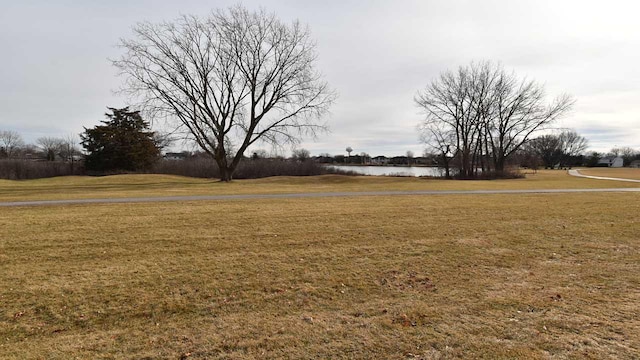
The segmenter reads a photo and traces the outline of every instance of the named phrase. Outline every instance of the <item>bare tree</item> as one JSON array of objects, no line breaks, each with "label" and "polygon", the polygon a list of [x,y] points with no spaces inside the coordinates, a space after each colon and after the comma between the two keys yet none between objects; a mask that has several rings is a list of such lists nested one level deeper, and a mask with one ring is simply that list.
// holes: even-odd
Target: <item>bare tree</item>
[{"label": "bare tree", "polygon": [[451,178],[450,163],[452,155],[451,152],[455,142],[454,138],[455,136],[445,124],[433,121],[431,121],[422,123],[419,127],[420,131],[420,139],[429,149],[428,153],[434,152],[437,156],[439,166],[444,168],[445,172],[445,176],[447,179]]},{"label": "bare tree", "polygon": [[423,90],[416,95],[414,100],[426,115],[422,128],[429,129],[433,123],[438,124],[433,130],[446,133],[459,166],[459,175],[464,178],[470,178],[476,176],[479,167],[484,171],[492,170],[499,174],[503,173],[508,159],[519,149],[538,131],[549,127],[555,120],[568,112],[574,103],[573,99],[567,95],[561,95],[548,105],[545,102],[544,88],[533,81],[519,80],[513,73],[507,74],[500,65],[489,62],[482,62],[459,68],[456,72],[449,71],[442,74]]},{"label": "bare tree", "polygon": [[61,139],[60,154],[63,160],[69,163],[71,172],[73,175],[75,166],[76,158],[81,154],[78,147],[79,141],[76,135],[68,135]]},{"label": "bare tree", "polygon": [[561,149],[563,155],[560,163],[560,167],[568,166],[567,162],[573,157],[581,155],[588,147],[588,140],[573,130],[567,130],[560,133],[558,137]]},{"label": "bare tree", "polygon": [[558,118],[565,115],[572,107],[575,102],[572,97],[566,94],[560,95],[549,104],[545,103],[545,94],[543,86],[531,80],[518,80],[514,73],[507,74],[501,67],[486,62],[484,66],[489,67],[489,72],[494,74],[496,82],[487,84],[491,90],[486,106],[487,112],[487,132],[495,171],[499,173],[504,171],[506,160],[526,143],[536,132],[547,128]]},{"label": "bare tree", "polygon": [[24,144],[21,136],[17,132],[13,131],[0,131],[0,153],[9,158],[13,158],[17,155],[18,151]]},{"label": "bare tree", "polygon": [[413,151],[410,151],[410,150],[406,152],[407,162],[408,165],[411,165],[411,161],[413,160],[414,155]]},{"label": "bare tree", "polygon": [[326,125],[318,121],[327,111],[335,96],[314,66],[316,58],[316,47],[310,36],[308,28],[297,22],[287,25],[264,11],[250,12],[240,5],[226,10],[214,11],[206,18],[185,16],[173,23],[140,23],[134,29],[135,39],[120,41],[126,53],[113,63],[127,79],[123,91],[139,101],[143,109],[177,121],[204,151],[215,159],[220,169],[221,180],[229,182],[247,147],[259,141],[275,144],[297,143],[302,135],[316,136],[318,132],[326,130]]},{"label": "bare tree", "polygon": [[582,154],[588,147],[588,140],[573,130],[565,130],[557,134],[546,134],[533,139],[528,142],[525,147],[525,151],[536,155],[541,159],[544,164],[545,168],[555,168],[557,166],[561,168],[567,166],[569,161],[573,158]]},{"label": "bare tree", "polygon": [[301,148],[299,149],[294,149],[292,152],[292,158],[298,161],[304,162],[305,161],[309,159],[310,159],[310,152],[305,149]]},{"label": "bare tree", "polygon": [[632,148],[627,146],[621,147],[614,147],[609,151],[608,155],[618,157],[618,156],[623,158],[623,166],[629,166],[631,162],[635,160],[640,157],[640,151],[636,151],[636,150]]},{"label": "bare tree", "polygon": [[550,134],[546,134],[533,139],[526,144],[525,151],[535,155],[541,159],[546,169],[552,169],[561,162],[563,155],[562,145],[558,135]]},{"label": "bare tree", "polygon": [[423,110],[426,116],[422,127],[429,128],[433,123],[438,128],[443,125],[445,133],[454,135],[448,138],[453,142],[449,145],[453,148],[459,166],[458,175],[465,178],[473,177],[476,169],[473,155],[474,149],[478,149],[479,132],[482,127],[479,109],[481,99],[473,92],[474,88],[473,74],[476,69],[475,67],[460,67],[456,72],[448,71],[443,73],[415,96],[414,100],[419,108]]},{"label": "bare tree", "polygon": [[36,142],[41,151],[44,158],[48,161],[54,161],[57,155],[61,152],[64,140],[59,138],[53,137],[41,137],[36,140]]}]

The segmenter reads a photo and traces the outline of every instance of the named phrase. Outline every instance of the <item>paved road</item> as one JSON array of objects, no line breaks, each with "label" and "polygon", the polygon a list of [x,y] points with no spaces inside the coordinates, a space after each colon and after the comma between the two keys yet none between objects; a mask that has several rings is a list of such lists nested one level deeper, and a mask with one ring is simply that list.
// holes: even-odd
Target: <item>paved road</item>
[{"label": "paved road", "polygon": [[640,183],[640,180],[630,179],[619,178],[607,177],[594,176],[584,175],[578,170],[569,170],[568,173],[573,176],[593,179],[604,180],[609,180],[618,181],[631,182]]},{"label": "paved road", "polygon": [[537,189],[515,190],[456,190],[434,191],[435,190],[402,191],[345,192],[296,193],[274,194],[221,195],[208,195],[157,197],[113,198],[78,199],[62,200],[25,201],[9,202],[0,202],[0,207],[59,205],[80,204],[123,203],[138,203],[184,201],[201,201],[206,200],[210,201],[231,200],[264,199],[316,198],[323,197],[346,197],[369,196],[388,196],[411,195],[457,195],[492,194],[546,194],[569,193],[592,193],[615,192],[640,192],[640,188],[603,188],[599,189]]}]

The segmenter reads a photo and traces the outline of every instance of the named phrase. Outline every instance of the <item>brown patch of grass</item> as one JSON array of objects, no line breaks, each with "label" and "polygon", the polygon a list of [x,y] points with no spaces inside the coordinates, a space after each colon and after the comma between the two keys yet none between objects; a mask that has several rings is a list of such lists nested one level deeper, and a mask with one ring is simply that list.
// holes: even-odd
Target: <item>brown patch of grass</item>
[{"label": "brown patch of grass", "polygon": [[0,180],[0,201],[72,199],[98,198],[197,195],[260,194],[315,192],[413,190],[470,190],[515,189],[584,188],[640,187],[640,184],[587,179],[569,176],[566,171],[556,171],[531,172],[523,179],[461,181],[417,178],[326,175],[303,177],[277,177],[249,180],[236,180],[231,183],[222,183],[216,180],[199,179],[168,175],[120,175],[100,177],[66,177],[21,181]]},{"label": "brown patch of grass", "polygon": [[580,172],[585,175],[607,177],[640,180],[640,168],[586,168],[584,169],[580,169]]},{"label": "brown patch of grass", "polygon": [[314,358],[633,358],[640,350],[640,251],[637,216],[640,211],[639,194],[575,194],[369,197],[142,204],[112,204],[0,209],[0,358],[185,358],[189,359]]}]

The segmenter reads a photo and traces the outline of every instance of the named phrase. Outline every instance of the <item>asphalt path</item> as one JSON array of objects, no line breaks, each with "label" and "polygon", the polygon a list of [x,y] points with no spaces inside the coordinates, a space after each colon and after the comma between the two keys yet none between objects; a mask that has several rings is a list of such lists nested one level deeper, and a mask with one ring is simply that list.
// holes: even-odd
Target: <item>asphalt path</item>
[{"label": "asphalt path", "polygon": [[415,196],[444,195],[472,195],[495,194],[550,194],[573,193],[605,193],[628,192],[640,192],[640,188],[597,188],[595,189],[536,189],[514,190],[446,190],[442,191],[428,190],[404,191],[382,191],[360,192],[329,192],[307,193],[261,194],[229,195],[205,195],[183,196],[155,197],[109,198],[77,199],[0,202],[0,207],[33,206],[45,206],[79,204],[101,204],[124,203],[143,203],[189,201],[215,201],[238,200],[269,199],[323,198],[330,197],[388,196],[402,196],[411,195]]},{"label": "asphalt path", "polygon": [[618,181],[629,182],[640,183],[640,180],[632,179],[617,178],[609,177],[593,176],[581,174],[579,170],[569,170],[568,173],[573,176],[600,180],[607,180]]}]

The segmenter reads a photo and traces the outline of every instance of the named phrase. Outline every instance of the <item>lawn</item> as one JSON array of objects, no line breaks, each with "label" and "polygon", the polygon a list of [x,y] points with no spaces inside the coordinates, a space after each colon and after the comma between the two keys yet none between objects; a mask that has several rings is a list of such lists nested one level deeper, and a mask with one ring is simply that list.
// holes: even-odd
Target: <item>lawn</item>
[{"label": "lawn", "polygon": [[[495,195],[460,195],[278,199],[0,208],[0,358],[182,358],[187,359],[320,358],[490,358],[634,358],[640,351],[640,224],[640,193],[595,193],[585,194]],[[255,182],[255,192],[263,192],[271,180],[278,191],[292,191],[274,179]],[[323,191],[342,188],[339,184],[324,185]],[[593,181],[572,178],[580,187]],[[323,185],[326,179],[300,179],[303,183],[316,181]],[[355,189],[371,190],[339,178]],[[154,192],[141,185],[138,193]],[[244,192],[252,187],[238,182]],[[225,185],[202,181],[214,187]]]},{"label": "lawn", "polygon": [[528,172],[525,179],[462,181],[404,177],[343,176],[335,175],[300,177],[275,177],[252,180],[235,180],[230,184],[208,179],[200,179],[166,175],[123,175],[100,177],[63,177],[24,181],[0,180],[0,201],[72,199],[159,196],[247,194],[267,194],[313,192],[358,191],[419,190],[469,190],[516,189],[584,188],[640,187],[640,184],[572,177],[562,170],[546,170],[534,173]]}]

